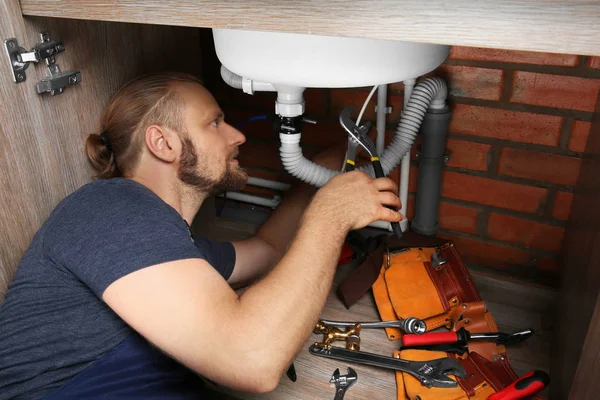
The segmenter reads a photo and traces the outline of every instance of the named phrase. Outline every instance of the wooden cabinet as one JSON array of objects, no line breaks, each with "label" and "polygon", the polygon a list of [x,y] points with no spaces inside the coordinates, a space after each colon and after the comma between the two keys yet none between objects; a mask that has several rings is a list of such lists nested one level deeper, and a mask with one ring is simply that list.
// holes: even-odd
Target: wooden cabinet
[{"label": "wooden cabinet", "polygon": [[[548,0],[458,1],[450,2],[439,0],[427,2],[386,0],[382,1],[334,0],[326,2],[261,0],[203,1],[194,0],[160,1],[20,0],[1,0],[0,5],[0,40],[15,37],[23,47],[30,48],[37,43],[40,31],[48,31],[65,45],[66,51],[56,57],[62,69],[79,69],[84,79],[58,96],[37,95],[34,84],[46,74],[43,64],[27,69],[27,82],[14,84],[4,54],[0,64],[0,300],[21,256],[35,233],[60,200],[91,178],[82,143],[88,134],[96,132],[104,105],[119,86],[140,73],[170,69],[202,74],[199,27],[217,27],[401,40],[431,43],[591,55],[600,56],[600,4],[582,0],[560,1]],[[565,260],[566,264],[559,310],[552,371],[554,398],[592,399],[600,392],[600,381],[593,377],[597,369],[600,322],[598,228],[600,224],[597,196],[600,167],[592,156],[582,169],[581,192],[576,195]],[[600,128],[597,121],[588,144],[588,153],[598,154],[600,150]]]}]

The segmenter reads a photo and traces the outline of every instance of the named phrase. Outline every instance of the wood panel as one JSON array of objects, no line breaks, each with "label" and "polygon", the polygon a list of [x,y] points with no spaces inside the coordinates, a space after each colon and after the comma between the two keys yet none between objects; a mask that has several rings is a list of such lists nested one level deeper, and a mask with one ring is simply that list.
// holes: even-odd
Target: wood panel
[{"label": "wood panel", "polygon": [[600,346],[599,322],[600,314],[600,175],[600,94],[588,140],[571,210],[570,219],[563,247],[564,257],[563,275],[561,283],[560,299],[556,324],[557,328],[554,347],[555,351],[552,367],[553,386],[552,384],[553,399],[596,399],[600,390],[600,382],[597,378],[598,370],[598,350]]},{"label": "wood panel", "polygon": [[20,84],[13,84],[4,50],[0,56],[0,183],[0,302],[20,258],[38,229],[58,202],[74,190],[90,180],[91,173],[84,150],[84,142],[87,135],[98,131],[101,114],[110,97],[120,85],[140,73],[168,69],[177,69],[200,74],[199,30],[194,28],[171,27],[85,21],[64,20],[55,18],[23,17],[17,0],[1,0],[0,5],[0,40],[16,37],[23,48],[30,48],[38,42],[40,30],[48,30],[52,38],[61,39],[67,50],[55,58],[62,70],[80,69],[83,80],[80,84],[67,88],[63,94],[54,97],[37,95],[35,83],[46,74],[44,64],[27,68],[27,81]]},{"label": "wood panel", "polygon": [[478,0],[457,0],[453,1],[435,0],[424,2],[413,0],[332,0],[328,1],[306,0],[295,1],[265,0],[233,0],[224,2],[215,0],[180,0],[172,1],[150,0],[142,2],[134,0],[111,1],[87,0],[21,0],[23,12],[27,15],[174,25],[289,32],[310,34],[388,39],[430,43],[590,55],[600,55],[600,3],[583,0]]}]

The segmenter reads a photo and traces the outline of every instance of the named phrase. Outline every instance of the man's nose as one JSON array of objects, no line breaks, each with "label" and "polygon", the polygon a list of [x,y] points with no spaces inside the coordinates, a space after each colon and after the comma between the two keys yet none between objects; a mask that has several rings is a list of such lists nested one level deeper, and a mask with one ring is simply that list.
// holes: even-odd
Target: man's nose
[{"label": "man's nose", "polygon": [[232,126],[226,123],[228,132],[227,132],[230,144],[233,145],[239,145],[243,144],[246,140],[246,138],[244,134]]}]

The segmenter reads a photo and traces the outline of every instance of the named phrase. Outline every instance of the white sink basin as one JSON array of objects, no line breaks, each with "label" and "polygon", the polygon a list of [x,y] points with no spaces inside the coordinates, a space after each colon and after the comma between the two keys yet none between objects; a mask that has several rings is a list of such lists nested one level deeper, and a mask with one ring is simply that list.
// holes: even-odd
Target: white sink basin
[{"label": "white sink basin", "polygon": [[221,29],[213,29],[214,41],[218,58],[227,69],[245,78],[280,85],[303,87],[327,87],[332,88],[369,86],[397,82],[419,77],[438,67],[446,58],[449,52],[449,46],[394,41],[268,32]]}]

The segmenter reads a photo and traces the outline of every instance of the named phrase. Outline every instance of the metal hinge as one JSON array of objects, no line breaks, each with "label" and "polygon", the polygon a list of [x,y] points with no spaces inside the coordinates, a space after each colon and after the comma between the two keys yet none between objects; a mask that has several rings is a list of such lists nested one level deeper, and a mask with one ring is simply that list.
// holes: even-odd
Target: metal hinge
[{"label": "metal hinge", "polygon": [[71,71],[61,72],[59,67],[55,60],[55,55],[66,50],[61,42],[57,41],[51,40],[47,32],[42,32],[40,35],[41,42],[37,44],[29,52],[24,48],[19,46],[17,39],[11,38],[4,41],[5,50],[8,57],[14,82],[18,84],[26,81],[26,70],[31,63],[45,61],[47,69],[47,76],[36,84],[36,89],[39,94],[48,93],[54,95],[62,93],[66,86],[80,82],[82,80],[80,71]]}]

